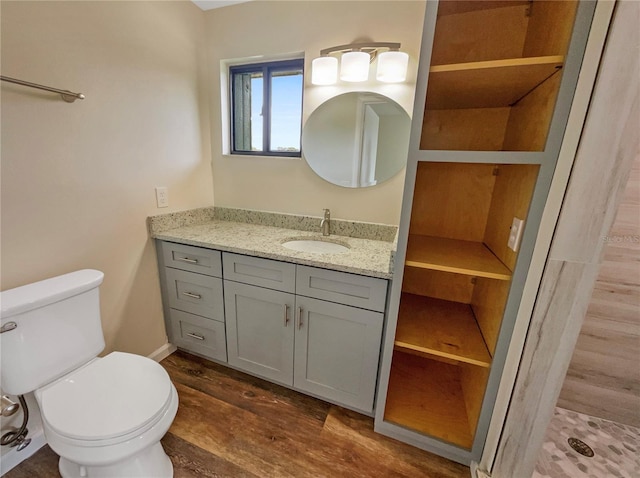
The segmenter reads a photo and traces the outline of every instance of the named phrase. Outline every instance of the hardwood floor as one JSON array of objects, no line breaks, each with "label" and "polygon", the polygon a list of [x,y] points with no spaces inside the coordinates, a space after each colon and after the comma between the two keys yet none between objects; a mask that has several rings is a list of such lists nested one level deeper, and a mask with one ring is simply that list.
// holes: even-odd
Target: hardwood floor
[{"label": "hardwood floor", "polygon": [[[471,475],[468,468],[373,432],[373,419],[310,397],[183,352],[178,351],[162,361],[178,391],[180,403],[176,420],[161,442],[174,465],[175,477],[284,478],[355,477],[467,478]],[[6,474],[4,478],[57,477],[57,456],[46,446],[32,457]]]}]

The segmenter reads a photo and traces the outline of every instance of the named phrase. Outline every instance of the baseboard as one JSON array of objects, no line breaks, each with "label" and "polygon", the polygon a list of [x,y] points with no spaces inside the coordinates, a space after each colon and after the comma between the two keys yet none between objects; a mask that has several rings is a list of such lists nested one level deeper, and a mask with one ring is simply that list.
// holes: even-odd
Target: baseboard
[{"label": "baseboard", "polygon": [[170,343],[168,342],[147,356],[155,361],[159,362],[177,350],[176,346]]}]

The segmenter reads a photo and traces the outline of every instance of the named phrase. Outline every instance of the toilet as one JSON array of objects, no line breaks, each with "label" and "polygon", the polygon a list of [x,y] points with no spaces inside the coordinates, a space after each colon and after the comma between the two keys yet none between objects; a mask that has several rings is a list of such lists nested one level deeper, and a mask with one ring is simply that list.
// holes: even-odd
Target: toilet
[{"label": "toilet", "polygon": [[51,449],[60,456],[59,471],[63,478],[87,477],[92,478],[159,477],[173,477],[173,467],[160,442],[172,423],[178,408],[177,392],[164,368],[150,358],[122,352],[113,352],[103,357],[97,357],[105,345],[100,319],[99,288],[104,276],[102,272],[95,270],[81,270],[0,293],[1,388],[5,394],[20,395],[33,392],[39,405],[46,439]]}]

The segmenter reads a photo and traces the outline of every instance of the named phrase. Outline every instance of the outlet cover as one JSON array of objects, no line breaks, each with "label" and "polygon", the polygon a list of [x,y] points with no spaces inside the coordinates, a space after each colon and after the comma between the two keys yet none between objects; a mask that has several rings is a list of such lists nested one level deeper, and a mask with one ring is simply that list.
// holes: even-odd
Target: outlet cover
[{"label": "outlet cover", "polygon": [[155,189],[157,206],[159,208],[169,207],[168,196],[168,188],[166,187],[156,187]]},{"label": "outlet cover", "polygon": [[517,252],[521,238],[524,227],[524,220],[514,217],[510,230],[508,241],[508,247],[515,252]]}]

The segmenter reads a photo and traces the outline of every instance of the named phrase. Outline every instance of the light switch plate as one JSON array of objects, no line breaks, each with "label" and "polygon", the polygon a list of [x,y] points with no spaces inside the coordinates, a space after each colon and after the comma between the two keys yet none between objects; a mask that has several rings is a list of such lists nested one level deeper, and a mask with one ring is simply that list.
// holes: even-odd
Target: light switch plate
[{"label": "light switch plate", "polygon": [[510,230],[508,242],[508,247],[515,252],[517,252],[524,227],[524,220],[514,217]]}]

